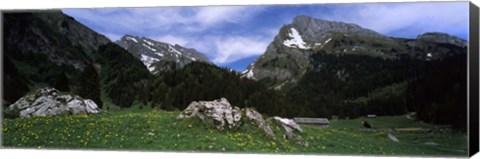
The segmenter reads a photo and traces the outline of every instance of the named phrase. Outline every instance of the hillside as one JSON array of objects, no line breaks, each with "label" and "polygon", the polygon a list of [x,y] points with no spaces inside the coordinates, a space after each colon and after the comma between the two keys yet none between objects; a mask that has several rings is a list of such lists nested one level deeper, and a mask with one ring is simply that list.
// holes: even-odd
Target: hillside
[{"label": "hillside", "polygon": [[274,91],[269,89],[262,84],[250,79],[241,78],[239,73],[223,68],[218,67],[214,65],[202,62],[191,62],[184,67],[179,69],[166,71],[161,73],[154,77],[149,81],[144,93],[150,97],[144,102],[150,104],[151,106],[167,110],[184,110],[192,101],[205,100],[212,100],[224,97],[228,99],[232,104],[242,107],[255,107],[260,112],[272,115],[279,115],[293,117],[292,110],[297,108],[284,100],[284,96]]},{"label": "hillside", "polygon": [[101,107],[105,101],[123,107],[130,106],[136,98],[140,87],[138,83],[142,80],[148,79],[150,75],[146,67],[137,59],[126,50],[115,44],[111,43],[109,39],[78,22],[73,18],[58,11],[38,11],[36,12],[22,13],[10,12],[4,14],[5,50],[3,54],[6,60],[5,80],[6,92],[15,92],[6,97],[4,104],[12,103],[30,91],[49,86],[87,98],[92,99]]}]

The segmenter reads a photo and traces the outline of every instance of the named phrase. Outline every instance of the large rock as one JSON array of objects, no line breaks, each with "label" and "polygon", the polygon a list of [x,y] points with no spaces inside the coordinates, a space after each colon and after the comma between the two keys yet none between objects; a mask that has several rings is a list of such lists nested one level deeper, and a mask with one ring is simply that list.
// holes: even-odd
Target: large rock
[{"label": "large rock", "polygon": [[249,108],[244,108],[243,110],[245,113],[245,118],[253,122],[253,124],[260,128],[264,131],[267,136],[273,139],[275,139],[274,134],[269,124],[264,120],[262,115],[253,109]]},{"label": "large rock", "polygon": [[291,140],[298,144],[305,145],[303,146],[308,146],[308,143],[304,141],[304,140],[301,136],[296,134],[296,132],[303,132],[303,131],[297,123],[292,119],[283,118],[275,116],[274,118],[275,120],[276,121],[281,124],[285,131],[285,132],[283,136],[286,140],[287,139]]},{"label": "large rock", "polygon": [[299,125],[292,119],[283,118],[275,116],[274,119],[282,124],[282,126],[287,127],[290,129],[292,129],[296,130],[300,132],[304,132],[303,131]]},{"label": "large rock", "polygon": [[100,110],[96,104],[92,100],[88,99],[82,99],[81,97],[63,93],[53,88],[43,88],[38,90],[32,94],[28,94],[21,98],[7,108],[11,111],[18,111],[20,117],[44,116],[48,116],[64,114],[87,114],[98,113]]},{"label": "large rock", "polygon": [[391,140],[395,142],[399,142],[399,139],[390,133],[388,133],[387,137]]},{"label": "large rock", "polygon": [[[246,121],[254,125],[263,130],[268,137],[276,141],[275,134],[270,125],[263,117],[260,113],[255,110],[251,108],[244,108],[240,110],[238,107],[232,106],[230,104],[225,98],[221,98],[213,101],[203,101],[193,102],[183,111],[175,118],[180,119],[197,117],[203,121],[219,130],[222,130],[226,128],[234,128],[240,126],[242,118]],[[302,137],[296,133],[303,131],[298,124],[291,119],[286,119],[278,117],[273,118],[282,125],[285,130],[284,138],[291,140],[298,144],[308,146],[308,143],[304,141]]]},{"label": "large rock", "polygon": [[213,101],[204,101],[192,102],[181,114],[177,116],[177,119],[189,118],[193,117],[197,117],[204,121],[208,124],[211,125],[220,130],[222,130],[226,127],[231,128],[237,127],[241,121],[241,112],[239,108],[231,105],[225,98],[221,98]]}]

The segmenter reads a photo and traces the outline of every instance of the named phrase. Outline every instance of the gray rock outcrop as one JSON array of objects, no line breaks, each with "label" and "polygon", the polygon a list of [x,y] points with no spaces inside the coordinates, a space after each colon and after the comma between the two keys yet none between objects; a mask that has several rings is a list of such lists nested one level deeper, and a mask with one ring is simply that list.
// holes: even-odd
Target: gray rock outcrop
[{"label": "gray rock outcrop", "polygon": [[455,45],[461,47],[466,47],[468,43],[466,40],[460,38],[444,33],[432,32],[428,32],[430,33],[426,33],[417,36],[417,40],[423,41],[427,41],[444,44],[448,44]]},{"label": "gray rock outcrop", "polygon": [[232,128],[236,127],[240,125],[241,119],[241,112],[239,108],[231,105],[225,98],[221,98],[213,101],[200,101],[196,102],[196,101],[192,102],[181,114],[177,116],[177,119],[182,119],[186,118],[197,117],[208,124],[215,127],[217,129],[222,130],[226,127],[228,128]]},{"label": "gray rock outcrop", "polygon": [[386,39],[386,37],[379,33],[352,23],[347,23],[336,21],[332,21],[320,19],[315,19],[315,18],[303,15],[299,15],[293,19],[292,26],[296,28],[303,33],[303,37],[307,40],[312,41],[319,41],[323,40],[330,35],[334,33],[345,33],[351,35],[355,35],[367,37],[378,38]]},{"label": "gray rock outcrop", "polygon": [[[242,123],[242,118],[245,123],[250,123],[255,126],[264,131],[265,135],[271,139],[276,140],[274,132],[271,125],[266,121],[260,113],[255,110],[251,108],[247,108],[239,109],[238,107],[230,105],[226,98],[222,98],[212,101],[194,101],[184,110],[175,118],[182,119],[196,117],[200,119],[209,125],[219,130],[230,129],[240,126]],[[298,133],[304,132],[303,131],[300,126],[291,119],[282,118],[278,117],[273,118],[280,124],[281,124],[285,131],[284,134],[284,138],[292,141],[296,143],[301,145],[308,146],[308,143],[304,141],[302,137]],[[277,126],[276,129],[280,130]]]},{"label": "gray rock outcrop", "polygon": [[301,136],[296,134],[296,132],[303,132],[303,131],[297,123],[292,119],[283,118],[275,116],[274,119],[276,121],[281,124],[285,131],[285,132],[283,136],[286,139],[292,140],[298,144],[305,145],[303,146],[308,146],[308,143],[304,141],[304,140]]},{"label": "gray rock outcrop", "polygon": [[252,121],[252,123],[263,130],[267,136],[273,139],[275,139],[274,134],[272,130],[270,125],[265,121],[262,115],[253,109],[249,108],[244,108],[243,110],[245,113],[245,118],[251,121]]},{"label": "gray rock outcrop", "polygon": [[399,142],[398,138],[393,135],[390,133],[389,132],[387,136],[388,138],[389,139],[395,142]]},{"label": "gray rock outcrop", "polygon": [[46,116],[58,115],[65,114],[86,114],[99,113],[100,111],[96,103],[89,99],[82,99],[81,97],[64,93],[61,92],[53,88],[42,88],[31,94],[27,94],[27,95],[21,98],[7,108],[11,111],[18,111],[20,117]]}]

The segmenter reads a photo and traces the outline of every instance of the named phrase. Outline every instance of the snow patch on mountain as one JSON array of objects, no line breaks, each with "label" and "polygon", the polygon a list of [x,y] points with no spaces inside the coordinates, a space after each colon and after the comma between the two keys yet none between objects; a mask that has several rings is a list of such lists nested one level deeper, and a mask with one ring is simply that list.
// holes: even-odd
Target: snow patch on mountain
[{"label": "snow patch on mountain", "polygon": [[129,37],[127,37],[125,38],[135,42],[135,43],[139,43],[138,42],[135,38]]},{"label": "snow patch on mountain", "polygon": [[323,49],[322,48],[333,38],[330,38],[328,39],[322,43],[323,42],[314,43],[314,47],[317,48]]},{"label": "snow patch on mountain", "polygon": [[145,39],[143,39],[144,42],[151,46],[153,46],[155,45],[151,42]]},{"label": "snow patch on mountain", "polygon": [[155,52],[155,54],[161,57],[165,56],[162,54],[164,53],[157,52]]},{"label": "snow patch on mountain", "polygon": [[150,72],[154,71],[155,67],[151,65],[155,62],[159,61],[158,59],[142,54],[141,56],[141,60],[144,64],[148,68]]},{"label": "snow patch on mountain", "polygon": [[183,54],[170,45],[168,45],[168,50],[169,52],[173,52],[179,55]]},{"label": "snow patch on mountain", "polygon": [[324,45],[328,43],[332,38],[330,38],[326,40],[324,44]]},{"label": "snow patch on mountain", "polygon": [[154,49],[147,45],[143,44],[142,45],[155,52],[156,51],[158,50]]},{"label": "snow patch on mountain", "polygon": [[243,78],[244,77],[251,79],[255,79],[253,70],[255,66],[254,65],[253,63],[252,63],[249,68],[245,70],[241,73]]},{"label": "snow patch on mountain", "polygon": [[290,33],[287,35],[292,39],[286,39],[283,44],[288,47],[296,47],[302,49],[310,49],[310,48],[303,40],[301,36],[298,31],[294,28],[290,28]]}]

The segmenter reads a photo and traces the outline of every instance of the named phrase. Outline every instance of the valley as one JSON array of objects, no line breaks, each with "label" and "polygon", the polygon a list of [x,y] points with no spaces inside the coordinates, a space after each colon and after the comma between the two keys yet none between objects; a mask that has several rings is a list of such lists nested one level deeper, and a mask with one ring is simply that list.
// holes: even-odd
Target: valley
[{"label": "valley", "polygon": [[[242,72],[226,67],[221,67],[210,61],[204,53],[172,42],[164,42],[141,36],[126,34],[116,41],[112,41],[60,11],[40,11],[28,13],[4,13],[5,39],[2,114],[2,146],[14,148],[158,151],[221,152],[233,153],[237,152],[311,154],[415,155],[426,156],[467,156],[467,41],[455,36],[438,32],[427,32],[414,38],[402,38],[390,37],[352,23],[325,20],[298,14],[289,24],[283,25],[263,53]],[[219,115],[205,116],[199,115],[181,121],[175,117],[196,101],[212,101],[225,98],[244,115],[246,107],[259,112],[271,127],[277,139],[268,138],[254,123],[242,118],[238,127],[219,130],[201,121],[210,118],[224,121]],[[297,117],[324,118],[331,121],[328,127],[300,125],[304,131],[296,132],[307,145],[295,143],[281,129],[290,130],[282,123],[278,123],[274,116],[289,119]],[[213,110],[221,112],[226,120],[234,117],[224,115],[223,106],[212,104]],[[362,127],[362,121],[368,121],[373,127]],[[198,113],[208,113],[208,111],[194,109]],[[367,114],[377,118],[367,118]]]}]

